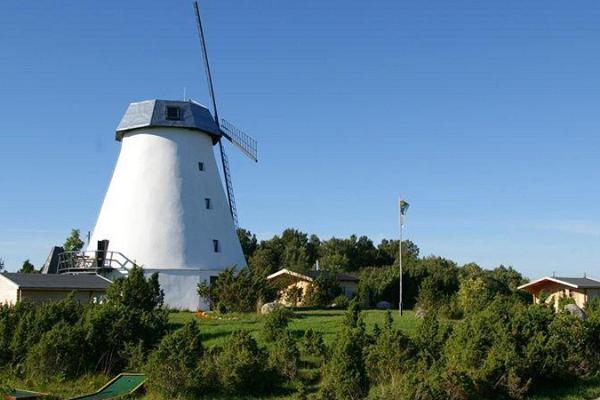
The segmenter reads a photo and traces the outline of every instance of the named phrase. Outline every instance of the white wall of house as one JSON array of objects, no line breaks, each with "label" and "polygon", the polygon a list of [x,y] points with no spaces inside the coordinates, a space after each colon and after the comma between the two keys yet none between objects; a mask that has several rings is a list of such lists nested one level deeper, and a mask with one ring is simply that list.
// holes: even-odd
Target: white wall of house
[{"label": "white wall of house", "polygon": [[18,299],[18,285],[6,278],[0,273],[0,304],[15,304]]}]

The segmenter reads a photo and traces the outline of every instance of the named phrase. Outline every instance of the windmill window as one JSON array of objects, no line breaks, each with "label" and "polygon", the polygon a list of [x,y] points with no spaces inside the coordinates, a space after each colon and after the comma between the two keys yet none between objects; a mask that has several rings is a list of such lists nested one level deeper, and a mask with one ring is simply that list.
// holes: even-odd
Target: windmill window
[{"label": "windmill window", "polygon": [[208,209],[212,209],[212,205],[211,200],[210,198],[205,198],[205,208]]},{"label": "windmill window", "polygon": [[166,109],[166,119],[169,120],[179,120],[181,119],[181,115],[180,108],[175,106],[167,106]]},{"label": "windmill window", "polygon": [[199,171],[204,171],[204,164],[203,162],[199,162],[198,165]]},{"label": "windmill window", "polygon": [[218,240],[213,240],[213,249],[215,253],[221,252],[220,251],[220,245]]}]

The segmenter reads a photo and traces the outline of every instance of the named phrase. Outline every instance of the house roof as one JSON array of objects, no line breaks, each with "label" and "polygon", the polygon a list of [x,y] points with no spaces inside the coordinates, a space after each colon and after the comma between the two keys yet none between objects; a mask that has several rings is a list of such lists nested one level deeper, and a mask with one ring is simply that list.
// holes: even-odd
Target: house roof
[{"label": "house roof", "polygon": [[[207,133],[213,136],[213,142],[217,142],[221,134],[209,110],[202,105],[192,101],[160,100],[155,99],[131,103],[120,122],[116,130],[116,140],[121,141],[125,133],[129,131],[141,128],[156,127],[169,127],[186,128],[196,130]],[[178,109],[178,118],[170,119],[167,116],[167,108],[174,108]]]},{"label": "house roof", "polygon": [[[358,278],[355,276],[349,274],[343,273],[337,273],[336,277],[338,281],[348,281],[357,282]],[[314,279],[321,273],[323,273],[323,271],[310,270],[305,273],[305,275],[309,276],[313,279]]]},{"label": "house roof", "polygon": [[560,284],[574,288],[579,289],[600,288],[600,280],[595,279],[586,277],[581,278],[569,277],[545,277],[535,280],[523,285],[519,286],[519,289],[525,289],[529,288],[533,286],[541,285],[547,282],[551,282]]},{"label": "house roof", "polygon": [[35,289],[58,290],[105,290],[111,283],[109,280],[100,276],[91,274],[76,274],[72,275],[60,274],[39,274],[17,273],[7,273],[0,274],[0,277],[4,277],[15,284],[22,289]]},{"label": "house roof", "polygon": [[[266,280],[272,280],[282,276],[286,276],[303,280],[311,282],[320,274],[325,271],[318,271],[312,270],[301,273],[296,272],[286,269],[282,269],[268,276]],[[357,282],[358,278],[352,275],[343,273],[338,273],[336,276],[337,281]]]}]

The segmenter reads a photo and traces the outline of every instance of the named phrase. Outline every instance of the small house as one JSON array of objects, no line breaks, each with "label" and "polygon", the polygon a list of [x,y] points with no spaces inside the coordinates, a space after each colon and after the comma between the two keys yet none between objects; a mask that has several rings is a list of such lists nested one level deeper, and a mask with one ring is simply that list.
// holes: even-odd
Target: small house
[{"label": "small house", "polygon": [[19,273],[0,273],[0,304],[15,304],[21,301],[27,301],[37,303],[41,303],[51,301],[57,301],[66,298],[70,293],[74,293],[75,299],[82,303],[99,302],[102,298],[111,282],[110,280],[95,274],[76,274],[72,275],[64,274],[41,274]]},{"label": "small house", "polygon": [[[326,271],[311,270],[301,273],[286,269],[281,269],[267,277],[267,280],[276,287],[280,288],[278,294],[283,304],[290,305],[286,298],[285,293],[296,286],[302,290],[301,301],[296,305],[302,305],[304,297],[309,287],[312,286],[314,280],[322,273],[330,273]],[[350,298],[354,297],[357,293],[358,289],[358,278],[352,275],[344,273],[337,273],[335,277],[343,294]]]},{"label": "small house", "polygon": [[581,278],[563,277],[544,277],[540,279],[532,281],[519,287],[520,290],[524,290],[532,295],[535,304],[539,304],[543,297],[546,304],[554,304],[555,309],[558,309],[559,302],[561,298],[571,298],[578,307],[583,309],[588,302],[596,297],[600,297],[600,280],[585,277]]}]

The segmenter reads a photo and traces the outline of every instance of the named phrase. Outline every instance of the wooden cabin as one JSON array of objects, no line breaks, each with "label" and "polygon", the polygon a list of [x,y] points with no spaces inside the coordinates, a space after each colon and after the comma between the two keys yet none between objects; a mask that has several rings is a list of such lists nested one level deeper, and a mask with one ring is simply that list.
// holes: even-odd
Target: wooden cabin
[{"label": "wooden cabin", "polygon": [[532,294],[534,303],[539,304],[541,297],[545,297],[545,302],[553,305],[558,311],[559,300],[562,298],[572,298],[574,302],[579,308],[584,309],[587,303],[592,299],[600,296],[600,280],[585,277],[581,278],[563,277],[544,277],[520,286],[519,289]]}]

